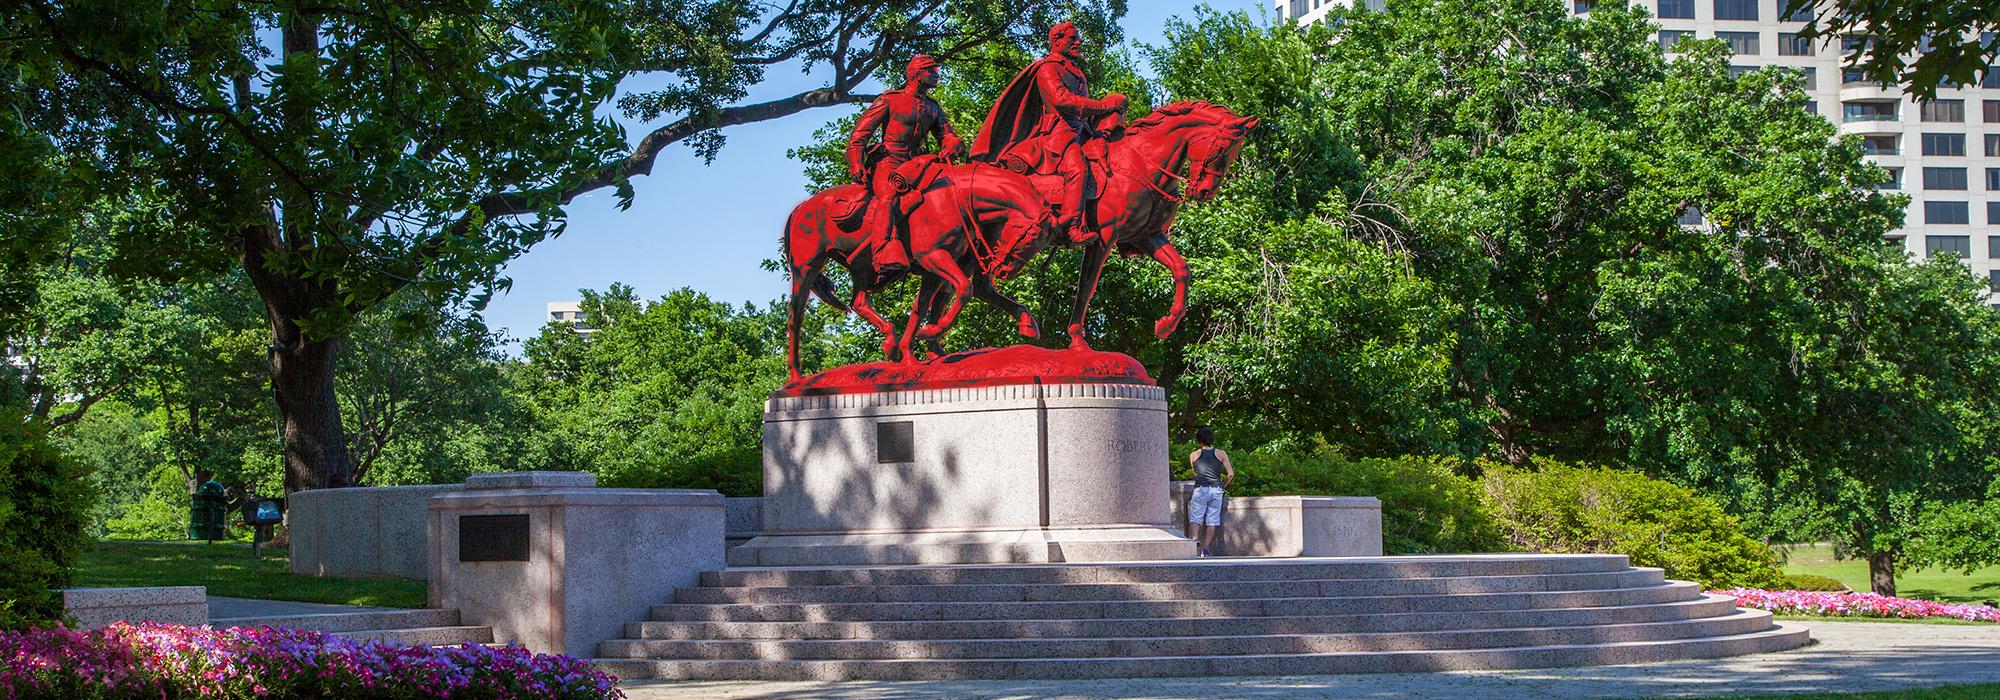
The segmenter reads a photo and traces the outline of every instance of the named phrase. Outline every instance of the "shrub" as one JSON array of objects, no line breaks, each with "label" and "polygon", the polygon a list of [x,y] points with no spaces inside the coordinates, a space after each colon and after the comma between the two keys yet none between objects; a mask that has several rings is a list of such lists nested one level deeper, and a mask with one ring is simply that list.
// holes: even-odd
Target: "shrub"
[{"label": "shrub", "polygon": [[1809,574],[1793,574],[1785,576],[1785,586],[1788,590],[1814,592],[1853,592],[1850,588],[1840,581],[1831,577]]},{"label": "shrub", "polygon": [[[1382,500],[1384,551],[1393,554],[1492,551],[1503,544],[1499,532],[1490,516],[1480,507],[1477,482],[1452,470],[1450,461],[1442,458],[1410,457],[1387,459],[1351,459],[1324,447],[1311,453],[1230,453],[1239,478],[1230,487],[1231,496],[1294,495],[1372,496]],[[1185,458],[1176,458],[1177,471],[1186,472]]]},{"label": "shrub", "polygon": [[0,658],[0,697],[15,698],[503,698],[595,699],[623,697],[613,677],[593,669],[588,661],[561,655],[536,655],[519,646],[493,647],[476,644],[443,647],[407,646],[377,641],[361,641],[309,631],[265,627],[212,629],[153,623],[115,623],[103,629],[81,632],[58,629],[0,633],[0,648],[11,652]]},{"label": "shrub", "polygon": [[1628,555],[1634,565],[1663,567],[1670,578],[1696,581],[1710,588],[1774,588],[1785,583],[1774,554],[1763,544],[1747,536],[1736,519],[1711,500],[1682,487],[1626,470],[1572,466],[1546,460],[1536,460],[1531,470],[1486,464],[1483,486],[1484,501],[1511,545],[1526,550],[1563,553],[1616,553]]},{"label": "shrub", "polygon": [[0,563],[0,629],[53,624],[63,617],[62,602],[56,589],[71,585],[74,565],[88,547],[94,498],[87,469],[62,457],[46,440],[40,428],[27,422],[18,411],[0,409]]},{"label": "shrub", "polygon": [[126,504],[120,515],[106,522],[109,537],[117,539],[170,541],[186,539],[189,532],[191,497],[187,479],[176,467],[162,466],[156,468],[148,477],[144,495],[137,500]]}]

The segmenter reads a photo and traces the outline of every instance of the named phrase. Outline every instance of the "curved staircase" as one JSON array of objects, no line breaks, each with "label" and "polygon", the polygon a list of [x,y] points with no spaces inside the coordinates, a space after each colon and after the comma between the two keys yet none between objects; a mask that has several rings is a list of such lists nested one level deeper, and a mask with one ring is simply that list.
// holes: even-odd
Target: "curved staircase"
[{"label": "curved staircase", "polygon": [[1766,611],[1736,609],[1733,599],[1706,595],[1693,583],[1666,581],[1660,569],[1630,567],[1623,555],[1527,555],[1352,558],[1218,559],[1164,562],[817,568],[735,568],[702,573],[699,586],[678,589],[673,602],[652,607],[650,620],[627,623],[624,637],[599,644],[597,665],[620,678],[818,680],[1071,678],[1396,672],[1621,664],[1737,655],[1795,648],[1808,642],[1804,628],[1774,624]]}]

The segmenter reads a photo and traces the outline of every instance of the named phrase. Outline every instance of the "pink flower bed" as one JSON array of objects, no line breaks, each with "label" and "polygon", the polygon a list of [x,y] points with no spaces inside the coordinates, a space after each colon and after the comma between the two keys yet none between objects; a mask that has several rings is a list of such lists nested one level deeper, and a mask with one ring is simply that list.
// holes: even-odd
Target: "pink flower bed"
[{"label": "pink flower bed", "polygon": [[263,627],[215,629],[152,623],[134,625],[117,623],[95,631],[33,630],[0,633],[0,698],[452,698],[541,698],[591,700],[623,697],[613,677],[595,670],[587,661],[560,655],[538,655],[518,646],[492,647],[473,645],[429,647],[356,640],[311,631]]},{"label": "pink flower bed", "polygon": [[1754,608],[1779,613],[1841,617],[1886,618],[1950,618],[1973,621],[2000,622],[2000,609],[1974,605],[1955,605],[1878,595],[1873,593],[1844,593],[1742,589],[1729,589],[1709,593],[1735,597],[1740,607]]}]

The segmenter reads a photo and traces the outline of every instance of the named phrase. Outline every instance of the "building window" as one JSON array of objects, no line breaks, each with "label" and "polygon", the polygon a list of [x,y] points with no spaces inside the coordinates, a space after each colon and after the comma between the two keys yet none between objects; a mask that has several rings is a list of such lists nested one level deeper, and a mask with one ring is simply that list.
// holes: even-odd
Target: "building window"
[{"label": "building window", "polygon": [[1309,11],[1309,3],[1305,0],[1291,0],[1290,5],[1290,17],[1295,20],[1304,17]]},{"label": "building window", "polygon": [[1659,42],[1663,52],[1676,52],[1675,45],[1681,41],[1692,39],[1695,32],[1686,30],[1660,30],[1659,35]]},{"label": "building window", "polygon": [[1988,157],[2000,157],[2000,134],[1988,134],[1984,136],[1984,155]]},{"label": "building window", "polygon": [[1870,82],[1864,71],[1848,69],[1849,70],[1843,70],[1842,75],[1843,86],[1861,85]]},{"label": "building window", "polygon": [[1731,65],[1728,69],[1729,76],[1733,79],[1737,79],[1751,72],[1759,70],[1761,66],[1745,66]]},{"label": "building window", "polygon": [[[1987,168],[1985,172],[1985,189],[1990,192],[2000,192],[2000,168]],[[1989,220],[1988,224],[1993,224],[1997,222]]]},{"label": "building window", "polygon": [[1981,85],[1985,88],[1990,89],[2000,89],[2000,70],[1997,70],[1993,67],[1988,67],[1984,73]]},{"label": "building window", "polygon": [[1779,33],[1778,38],[1778,51],[1780,56],[1809,56],[1814,55],[1814,43],[1812,39],[1800,36],[1796,33]]},{"label": "building window", "polygon": [[1805,83],[1805,89],[1811,91],[1818,89],[1817,76],[1815,67],[1803,67]]},{"label": "building window", "polygon": [[1925,201],[1924,206],[1924,223],[1931,225],[1969,225],[1969,204],[1964,201]]},{"label": "building window", "polygon": [[1872,121],[1894,121],[1898,119],[1897,108],[1897,102],[1889,101],[1887,102],[1851,102],[1843,103],[1843,120],[1847,122]]},{"label": "building window", "polygon": [[[2000,236],[1989,236],[1989,259],[2000,259]],[[1999,201],[1994,203],[1989,203],[1989,219],[1995,204],[2000,204]],[[1996,273],[2000,273],[2000,270],[1995,270]]]},{"label": "building window", "polygon": [[1714,18],[1720,20],[1758,21],[1759,17],[1757,0],[1714,0]]},{"label": "building window", "polygon": [[1696,226],[1700,225],[1704,222],[1704,218],[1703,214],[1699,208],[1690,206],[1683,210],[1677,218],[1677,224],[1684,226]]},{"label": "building window", "polygon": [[1890,135],[1863,136],[1862,144],[1864,155],[1896,155],[1900,153],[1899,142],[1899,136]]},{"label": "building window", "polygon": [[1924,190],[1968,190],[1968,181],[1966,168],[1940,167],[1924,167],[1923,172]]},{"label": "building window", "polygon": [[[1776,13],[1781,17],[1781,21],[1794,21],[1798,22],[1811,21],[1814,16],[1814,3],[1808,0],[1776,0]],[[1786,11],[1787,6],[1795,2],[1801,6],[1789,12]]]},{"label": "building window", "polygon": [[2000,270],[1989,270],[1989,291],[2000,292]]},{"label": "building window", "polygon": [[[1987,222],[1989,226],[2000,225],[2000,200],[1986,202],[1987,214]],[[2000,259],[2000,254],[1995,256]]]},{"label": "building window", "polygon": [[1924,122],[1953,123],[1964,123],[1964,100],[1946,99],[1920,101],[1919,105],[1920,109],[1920,120]]},{"label": "building window", "polygon": [[1983,121],[1986,123],[2000,123],[2000,100],[1985,100],[1983,103]]},{"label": "building window", "polygon": [[1881,190],[1901,190],[1901,180],[1902,168],[1898,167],[1889,167],[1884,169],[1888,176],[1887,181],[1874,185],[1872,189]]},{"label": "building window", "polygon": [[1658,17],[1664,19],[1694,19],[1694,0],[1658,0]]},{"label": "building window", "polygon": [[1735,54],[1744,55],[1760,55],[1759,32],[1726,32],[1718,31],[1715,35],[1729,45]]},{"label": "building window", "polygon": [[1805,104],[1805,110],[1809,113],[1817,115],[1817,106],[1816,101],[1808,100]]},{"label": "building window", "polygon": [[1928,156],[1965,156],[1964,134],[1948,133],[1925,133],[1921,135],[1922,141],[1922,154]]},{"label": "building window", "polygon": [[1573,3],[1574,13],[1579,14],[1588,13],[1591,9],[1591,4],[1590,0],[1577,0]]},{"label": "building window", "polygon": [[1970,259],[1970,236],[1956,235],[1926,235],[1926,257],[1936,257],[1942,254],[1952,254],[1961,259]]}]

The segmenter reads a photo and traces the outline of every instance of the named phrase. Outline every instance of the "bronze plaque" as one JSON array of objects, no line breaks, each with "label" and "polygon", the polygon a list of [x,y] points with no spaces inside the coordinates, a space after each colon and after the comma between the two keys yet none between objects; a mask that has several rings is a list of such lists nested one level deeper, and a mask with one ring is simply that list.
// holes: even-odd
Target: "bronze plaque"
[{"label": "bronze plaque", "polygon": [[878,463],[906,463],[914,461],[913,423],[909,421],[877,422],[876,442]]},{"label": "bronze plaque", "polygon": [[459,562],[490,561],[530,561],[529,515],[525,514],[504,515],[459,515]]}]

